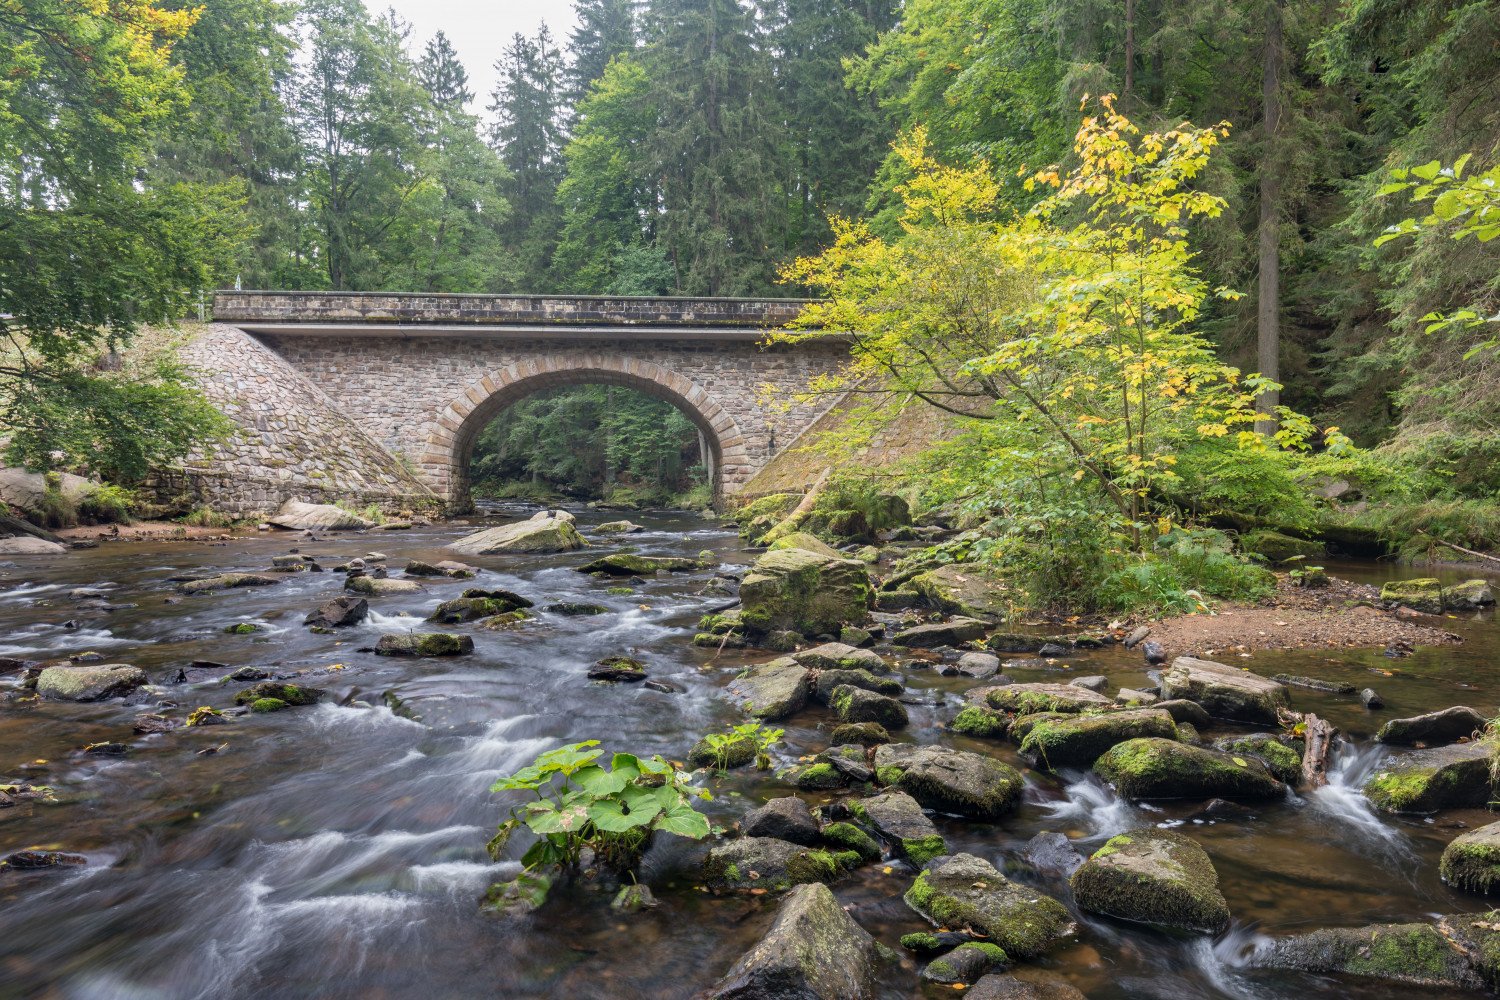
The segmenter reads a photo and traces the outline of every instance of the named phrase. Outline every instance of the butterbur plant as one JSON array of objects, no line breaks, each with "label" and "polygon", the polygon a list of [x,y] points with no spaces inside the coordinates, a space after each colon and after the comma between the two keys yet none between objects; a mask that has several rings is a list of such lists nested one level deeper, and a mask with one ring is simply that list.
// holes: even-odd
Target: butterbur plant
[{"label": "butterbur plant", "polygon": [[[523,874],[512,885],[522,887],[529,907],[540,905],[550,884],[549,873],[577,873],[587,851],[598,866],[620,873],[632,873],[657,831],[701,840],[710,833],[709,820],[695,809],[692,800],[713,798],[707,790],[689,785],[689,777],[658,755],[647,760],[628,753],[615,753],[607,765],[600,762],[605,752],[595,739],[544,752],[530,765],[495,783],[490,790],[532,792],[536,799],[514,807],[487,848],[497,861],[516,831],[525,828],[539,837],[522,856]],[[503,898],[515,897],[515,893],[500,893]]]},{"label": "butterbur plant", "polygon": [[746,747],[753,748],[756,766],[763,770],[770,766],[769,749],[778,742],[784,733],[783,729],[771,729],[757,722],[752,722],[732,727],[727,732],[706,734],[704,740],[713,759],[716,771],[728,771],[737,748]]}]

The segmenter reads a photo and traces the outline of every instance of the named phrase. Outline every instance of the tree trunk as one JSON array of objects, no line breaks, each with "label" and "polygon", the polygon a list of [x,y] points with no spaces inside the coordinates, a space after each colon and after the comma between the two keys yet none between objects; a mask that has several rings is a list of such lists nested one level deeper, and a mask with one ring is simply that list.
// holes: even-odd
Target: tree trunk
[{"label": "tree trunk", "polygon": [[1326,770],[1328,757],[1336,731],[1330,723],[1320,719],[1314,714],[1309,713],[1304,716],[1304,734],[1305,748],[1303,760],[1302,778],[1306,788],[1313,789],[1327,784]]},{"label": "tree trunk", "polygon": [[1136,0],[1125,0],[1124,76],[1123,95],[1127,99],[1133,94],[1135,79],[1135,22]]},{"label": "tree trunk", "polygon": [[[1279,233],[1280,165],[1278,161],[1278,136],[1281,114],[1281,90],[1284,56],[1282,22],[1282,0],[1266,0],[1266,35],[1263,59],[1263,146],[1260,165],[1258,266],[1259,284],[1257,307],[1257,361],[1260,375],[1274,382],[1279,382]],[[1255,429],[1262,434],[1274,433],[1277,426],[1274,412],[1280,401],[1280,390],[1266,390],[1256,400],[1257,412],[1267,415],[1256,421]]]}]

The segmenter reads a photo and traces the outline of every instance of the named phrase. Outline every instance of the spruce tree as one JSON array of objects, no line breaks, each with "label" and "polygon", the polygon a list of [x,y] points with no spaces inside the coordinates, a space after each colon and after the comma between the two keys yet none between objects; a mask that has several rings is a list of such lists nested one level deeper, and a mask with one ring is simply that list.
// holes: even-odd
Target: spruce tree
[{"label": "spruce tree", "polygon": [[633,51],[637,44],[636,0],[578,0],[574,7],[577,24],[569,35],[571,62],[567,74],[570,103],[575,105],[586,95],[591,84],[603,76],[605,69],[615,57]]}]

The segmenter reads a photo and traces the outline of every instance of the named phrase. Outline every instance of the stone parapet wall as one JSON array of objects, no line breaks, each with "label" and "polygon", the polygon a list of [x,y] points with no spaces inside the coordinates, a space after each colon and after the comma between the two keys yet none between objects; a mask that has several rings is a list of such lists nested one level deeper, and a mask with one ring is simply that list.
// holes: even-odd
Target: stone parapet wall
[{"label": "stone parapet wall", "polygon": [[442,501],[333,400],[286,361],[255,338],[234,327],[217,324],[202,327],[178,352],[195,373],[201,390],[237,426],[230,438],[195,449],[177,468],[160,472],[156,488],[164,500],[187,502],[244,517],[272,513],[287,499],[377,505],[387,510],[441,508]]}]

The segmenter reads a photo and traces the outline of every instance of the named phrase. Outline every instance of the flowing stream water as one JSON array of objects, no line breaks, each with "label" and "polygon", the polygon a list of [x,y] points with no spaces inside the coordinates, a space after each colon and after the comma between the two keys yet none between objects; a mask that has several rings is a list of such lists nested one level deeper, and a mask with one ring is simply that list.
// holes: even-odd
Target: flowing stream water
[{"label": "flowing stream water", "polygon": [[[516,863],[492,864],[483,848],[506,804],[489,786],[545,749],[580,740],[681,760],[698,735],[742,720],[719,692],[737,670],[770,654],[694,648],[695,620],[726,598],[703,590],[708,573],[638,580],[629,596],[574,570],[588,554],[464,558],[484,568],[478,580],[427,582],[423,593],[373,598],[370,621],[331,636],[303,628],[303,614],[341,591],[340,573],[288,574],[281,584],[177,599],[170,577],[204,570],[262,570],[293,547],[330,566],[379,549],[396,574],[408,558],[449,559],[441,546],[473,528],[452,524],[309,540],[257,533],[222,543],[125,543],[0,566],[0,655],[38,659],[91,650],[142,667],[165,693],[128,703],[0,703],[0,780],[50,784],[60,801],[0,810],[0,854],[39,845],[86,854],[87,866],[0,875],[0,996],[98,1000],[243,997],[685,998],[712,984],[771,924],[775,898],[708,895],[695,880],[701,845],[663,837],[647,858],[646,875],[662,905],[631,917],[615,913],[601,887],[559,887],[539,914],[511,923],[484,916],[476,905],[487,884],[514,875]],[[1172,935],[1080,914],[1079,939],[1038,963],[1095,998],[1445,997],[1456,993],[1251,969],[1246,960],[1264,936],[1489,908],[1441,884],[1436,858],[1458,830],[1490,821],[1481,811],[1396,820],[1371,813],[1357,789],[1381,755],[1368,741],[1383,720],[1463,703],[1493,715],[1497,628],[1483,616],[1449,623],[1469,641],[1391,661],[1374,651],[1318,650],[1256,655],[1257,672],[1307,674],[1378,688],[1389,708],[1370,713],[1355,698],[1294,690],[1294,704],[1329,718],[1347,734],[1328,788],[1273,804],[1123,804],[1095,777],[1029,772],[1021,811],[995,825],[938,817],[951,849],[969,851],[1071,904],[1064,874],[1028,862],[1027,841],[1044,830],[1065,832],[1086,855],[1111,835],[1144,823],[1182,827],[1208,850],[1235,919],[1219,939]],[[596,602],[609,613],[575,618],[547,613],[511,633],[474,630],[475,654],[450,660],[379,659],[366,650],[381,633],[414,628],[435,605],[471,586],[511,588],[537,602]],[[277,672],[314,671],[305,681],[329,691],[322,704],[157,735],[132,736],[132,720],[160,702],[227,707],[242,685],[218,680],[244,664]],[[896,862],[861,868],[832,887],[857,920],[887,945],[925,923],[900,900],[913,872]],[[953,736],[944,729],[972,680],[908,671],[911,726],[897,738],[986,752],[1023,767],[1010,745]],[[751,561],[734,533],[687,513],[636,514],[649,531],[616,542],[656,555],[715,551],[728,571]],[[788,792],[771,773],[747,771],[712,779],[711,817],[727,826],[765,798]],[[1103,672],[1114,685],[1149,685],[1139,655],[1112,648],[1069,659],[1067,672],[1016,672],[1021,681]],[[678,693],[586,681],[593,661],[619,652],[636,656]],[[814,707],[788,721],[777,767],[827,747],[830,717]],[[881,998],[923,997],[913,959],[882,972]],[[75,587],[104,588],[113,610],[88,609],[69,594]],[[82,756],[79,748],[96,741],[127,741],[125,757]],[[224,627],[248,620],[264,627],[251,635],[225,635]],[[578,510],[583,528],[619,516]],[[402,715],[383,705],[386,691],[405,703]],[[203,659],[228,665],[212,669],[182,669]],[[1373,578],[1386,569],[1338,567]]]}]

